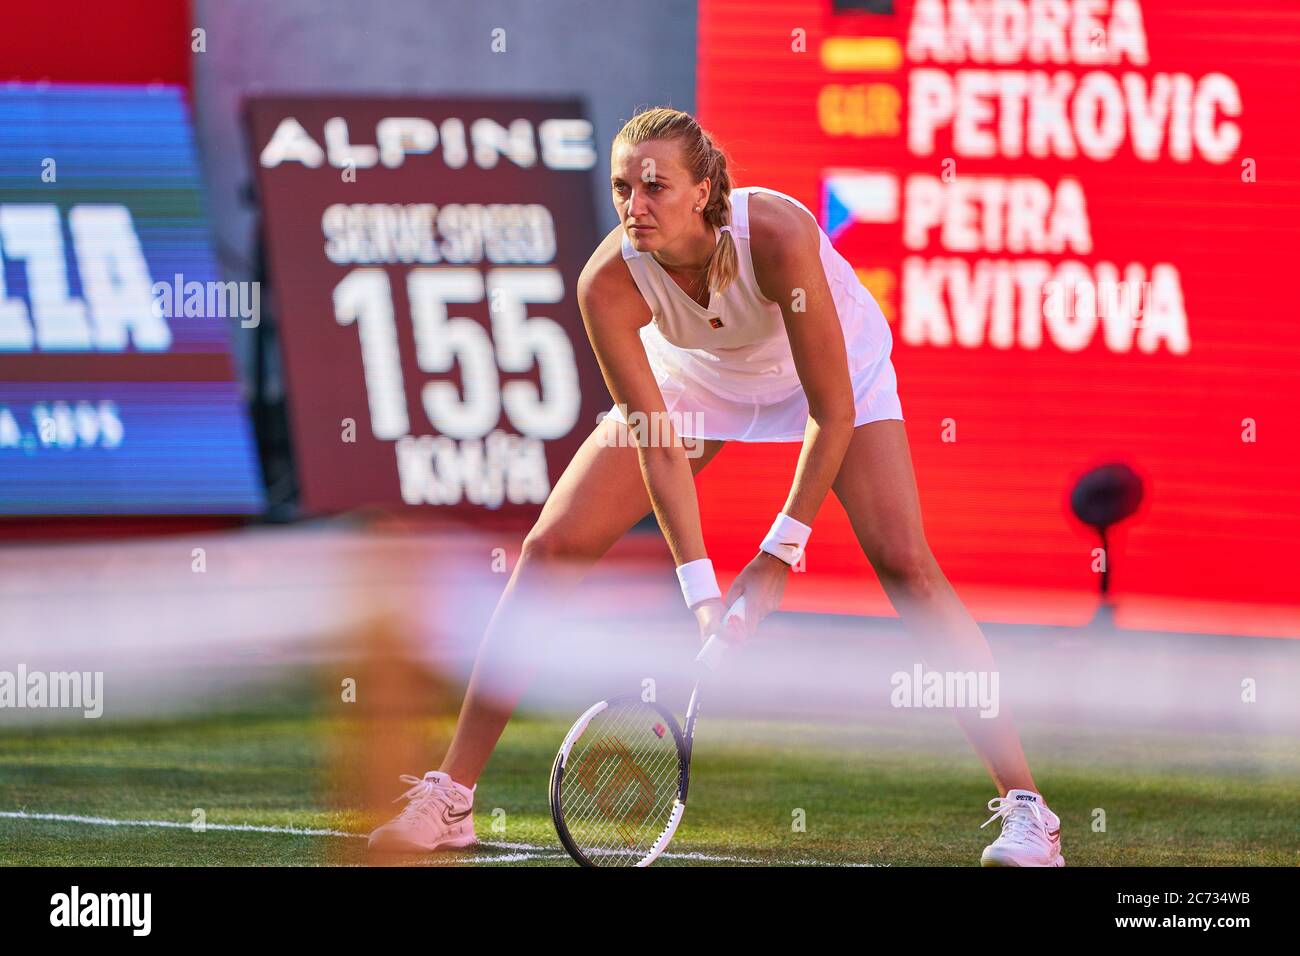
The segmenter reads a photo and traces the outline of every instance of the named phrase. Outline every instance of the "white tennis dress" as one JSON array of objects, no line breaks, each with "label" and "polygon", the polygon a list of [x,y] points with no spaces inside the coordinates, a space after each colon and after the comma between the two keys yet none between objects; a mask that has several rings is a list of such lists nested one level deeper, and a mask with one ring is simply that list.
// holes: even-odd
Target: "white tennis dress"
[{"label": "white tennis dress", "polygon": [[[740,260],[737,279],[721,294],[711,293],[708,309],[701,306],[676,284],[652,255],[637,252],[624,234],[621,254],[652,313],[652,321],[639,330],[673,427],[685,437],[753,442],[802,442],[809,412],[806,396],[797,374],[780,306],[764,297],[756,280],[750,251],[749,200],[754,193],[768,193],[789,201],[813,216],[807,208],[788,195],[758,186],[732,190],[732,234]],[[903,417],[891,358],[892,333],[876,302],[819,226],[821,261],[843,330],[856,407],[855,425]],[[616,404],[609,416],[627,422]]]}]

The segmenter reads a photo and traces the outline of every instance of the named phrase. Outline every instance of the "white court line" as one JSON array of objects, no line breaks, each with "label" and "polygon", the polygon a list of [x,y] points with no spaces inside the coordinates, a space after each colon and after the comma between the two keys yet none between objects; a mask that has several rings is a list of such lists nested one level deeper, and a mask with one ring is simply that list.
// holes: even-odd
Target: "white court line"
[{"label": "white court line", "polygon": [[519,853],[511,853],[494,856],[475,856],[462,860],[432,861],[420,861],[415,865],[422,866],[437,867],[454,865],[466,862],[470,862],[476,865],[486,863],[510,863],[530,860],[559,859],[572,859],[565,853],[537,853],[521,852]]},{"label": "white court line", "polygon": [[77,823],[102,826],[142,826],[158,828],[184,829],[199,832],[210,830],[288,834],[288,835],[331,836],[353,838],[363,838],[367,835],[328,829],[300,828],[263,825],[205,823],[201,828],[196,829],[193,823],[157,820],[126,820],[67,814],[43,813],[31,813],[24,811],[0,811],[0,818],[36,820]]},{"label": "white court line", "polygon": [[[550,860],[571,860],[567,853],[541,854],[520,853],[491,856],[477,855],[465,858],[440,859],[412,857],[402,864],[408,868],[449,868],[469,864],[477,865],[484,863],[509,863],[525,861]],[[332,867],[358,869],[378,865],[370,863],[333,863],[327,864]],[[392,865],[390,860],[382,865]]]},{"label": "white court line", "polygon": [[[201,830],[195,830],[194,824],[174,821],[118,819],[71,814],[35,813],[24,811],[0,811],[0,819],[64,822],[113,827],[136,826],[166,829],[182,829],[200,832],[207,830],[238,832],[270,833],[301,836],[328,836],[355,839],[366,839],[368,834],[320,828],[306,828],[266,825],[205,823]],[[515,862],[529,859],[548,858],[567,858],[567,854],[556,854],[555,848],[530,844],[479,840],[479,846],[515,852],[493,857],[468,857],[469,861],[476,863]],[[758,865],[790,865],[813,866],[868,865],[830,863],[814,860],[776,861],[727,856],[720,856],[691,851],[687,852],[664,852],[660,858],[720,863],[740,863]]]}]

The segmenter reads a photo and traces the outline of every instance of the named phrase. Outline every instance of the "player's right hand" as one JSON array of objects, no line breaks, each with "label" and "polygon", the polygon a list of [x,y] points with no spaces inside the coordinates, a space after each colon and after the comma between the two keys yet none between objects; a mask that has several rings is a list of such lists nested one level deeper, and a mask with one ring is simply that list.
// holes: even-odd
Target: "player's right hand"
[{"label": "player's right hand", "polygon": [[738,641],[743,638],[743,630],[733,622],[727,624],[724,631],[724,618],[727,608],[721,599],[713,599],[699,604],[694,610],[700,629],[700,639],[703,644],[715,635],[721,633],[729,640]]}]

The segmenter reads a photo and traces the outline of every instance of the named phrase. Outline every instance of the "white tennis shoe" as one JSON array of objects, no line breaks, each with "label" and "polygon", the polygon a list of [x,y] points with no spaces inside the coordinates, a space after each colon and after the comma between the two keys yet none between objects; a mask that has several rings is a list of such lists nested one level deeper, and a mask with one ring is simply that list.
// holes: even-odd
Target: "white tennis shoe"
[{"label": "white tennis shoe", "polygon": [[998,838],[983,851],[981,862],[984,867],[1027,867],[1034,866],[1057,867],[1064,866],[1064,860],[1060,853],[1060,819],[1045,804],[1040,794],[1028,790],[1011,789],[1005,797],[998,797],[988,802],[988,809],[994,813],[980,828],[998,819],[1002,820],[1002,830]]},{"label": "white tennis shoe", "polygon": [[402,774],[399,780],[412,786],[396,800],[407,799],[408,803],[399,815],[370,834],[368,846],[372,850],[427,852],[439,849],[464,848],[477,843],[473,824],[472,807],[474,790],[456,783],[445,773],[430,771],[422,778]]}]

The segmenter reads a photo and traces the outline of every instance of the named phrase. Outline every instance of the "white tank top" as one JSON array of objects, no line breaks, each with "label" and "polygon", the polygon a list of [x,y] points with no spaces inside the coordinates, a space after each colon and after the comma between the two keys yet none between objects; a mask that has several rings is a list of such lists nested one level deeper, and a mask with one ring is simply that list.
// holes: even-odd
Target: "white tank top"
[{"label": "white tank top", "polygon": [[[697,386],[734,401],[764,405],[781,402],[801,388],[780,306],[766,298],[759,289],[750,252],[749,199],[755,193],[767,193],[787,200],[814,217],[807,207],[788,195],[759,186],[732,190],[730,230],[737,249],[739,266],[737,279],[720,295],[712,291],[707,309],[679,287],[652,255],[637,252],[625,234],[622,241],[622,255],[652,314],[652,321],[640,330],[649,361],[661,385],[670,375],[689,387]],[[892,345],[889,328],[879,308],[819,225],[821,263],[844,330],[851,374],[872,363]],[[715,240],[721,239],[721,231],[715,227]]]}]

